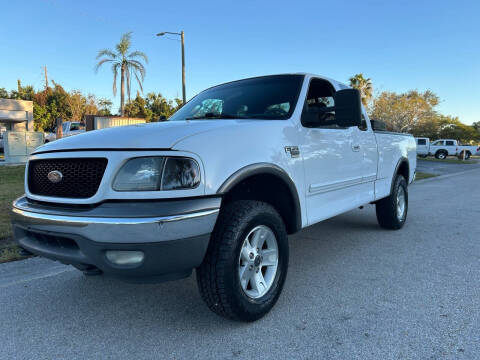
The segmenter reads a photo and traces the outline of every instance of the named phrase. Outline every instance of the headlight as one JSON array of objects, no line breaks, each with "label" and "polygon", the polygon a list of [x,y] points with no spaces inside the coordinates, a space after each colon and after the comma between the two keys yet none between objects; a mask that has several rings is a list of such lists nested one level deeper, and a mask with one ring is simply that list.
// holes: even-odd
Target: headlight
[{"label": "headlight", "polygon": [[142,157],[128,160],[123,166],[117,174],[113,183],[113,189],[117,191],[149,191],[168,190],[191,189],[197,187],[200,182],[200,171],[198,163],[194,160],[190,158],[176,157]]}]

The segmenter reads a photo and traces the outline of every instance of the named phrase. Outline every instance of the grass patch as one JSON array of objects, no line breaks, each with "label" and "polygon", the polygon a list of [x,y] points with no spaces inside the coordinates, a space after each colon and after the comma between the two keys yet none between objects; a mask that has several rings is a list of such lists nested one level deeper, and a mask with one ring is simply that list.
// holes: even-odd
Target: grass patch
[{"label": "grass patch", "polygon": [[19,253],[19,248],[11,241],[12,233],[10,219],[10,211],[12,201],[24,193],[24,173],[25,167],[23,166],[0,166],[0,263],[24,258]]},{"label": "grass patch", "polygon": [[436,162],[447,163],[466,164],[475,164],[478,162],[475,160],[460,160],[452,158],[448,158],[443,160],[434,158],[435,157],[428,157],[426,158],[418,157],[417,160]]},{"label": "grass patch", "polygon": [[17,245],[10,241],[1,241],[0,244],[0,264],[3,263],[17,260],[21,260],[27,258],[26,256],[21,255],[20,250],[21,250]]},{"label": "grass patch", "polygon": [[417,172],[416,174],[415,181],[416,181],[420,180],[435,177],[439,175],[434,174],[421,172]]}]

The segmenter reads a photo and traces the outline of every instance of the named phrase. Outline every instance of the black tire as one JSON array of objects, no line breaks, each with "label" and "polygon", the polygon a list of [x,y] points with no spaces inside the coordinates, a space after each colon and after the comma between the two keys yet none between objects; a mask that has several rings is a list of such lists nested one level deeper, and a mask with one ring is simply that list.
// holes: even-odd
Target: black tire
[{"label": "black tire", "polygon": [[[269,312],[278,299],[281,292],[287,275],[289,252],[288,239],[284,223],[276,210],[270,205],[261,201],[241,200],[228,204],[222,209],[211,237],[206,256],[201,266],[196,269],[197,281],[201,296],[211,310],[217,314],[230,319],[249,322],[259,319]],[[254,299],[247,296],[241,286],[238,272],[239,256],[246,237],[257,225],[264,225],[269,227],[276,237],[278,248],[278,267],[271,287],[262,297]]]},{"label": "black tire", "polygon": [[[459,153],[458,158],[460,160],[465,160],[463,159],[468,160],[471,156],[471,155],[470,151],[466,151],[466,153],[465,150],[464,150]],[[464,156],[464,151],[465,153],[465,159]]]},{"label": "black tire", "polygon": [[447,158],[448,154],[449,153],[444,150],[440,150],[435,153],[435,158],[438,159],[445,160]]},{"label": "black tire", "polygon": [[[376,214],[378,222],[381,227],[386,229],[397,230],[403,227],[407,218],[408,208],[408,187],[405,179],[402,175],[398,175],[395,179],[391,195],[383,199],[379,200],[376,204]],[[400,190],[402,187],[405,195],[405,205],[403,215],[399,217],[397,207],[397,196]]]}]

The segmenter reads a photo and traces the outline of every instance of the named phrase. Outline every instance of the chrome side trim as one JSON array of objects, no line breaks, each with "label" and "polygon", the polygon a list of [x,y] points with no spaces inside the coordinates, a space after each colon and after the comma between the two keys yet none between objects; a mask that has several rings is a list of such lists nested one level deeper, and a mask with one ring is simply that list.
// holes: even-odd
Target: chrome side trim
[{"label": "chrome side trim", "polygon": [[219,209],[208,210],[191,213],[167,216],[159,217],[133,218],[110,218],[90,217],[68,216],[45,214],[38,213],[22,210],[14,207],[11,212],[14,214],[23,217],[24,219],[37,220],[68,225],[74,225],[78,226],[95,224],[118,225],[130,225],[151,224],[155,223],[160,224],[197,218],[219,213]]},{"label": "chrome side trim", "polygon": [[376,180],[376,175],[371,175],[364,177],[359,177],[347,180],[338,181],[327,184],[311,184],[309,187],[309,193],[323,193],[327,192],[334,191],[362,184],[372,182]]}]

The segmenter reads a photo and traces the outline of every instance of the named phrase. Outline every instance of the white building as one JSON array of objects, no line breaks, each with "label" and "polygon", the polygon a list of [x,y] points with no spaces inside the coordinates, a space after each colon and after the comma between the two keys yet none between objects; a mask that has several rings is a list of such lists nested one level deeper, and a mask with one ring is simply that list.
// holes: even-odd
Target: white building
[{"label": "white building", "polygon": [[33,102],[31,101],[7,99],[0,99],[0,128],[4,128],[8,131],[34,131],[33,120]]}]

